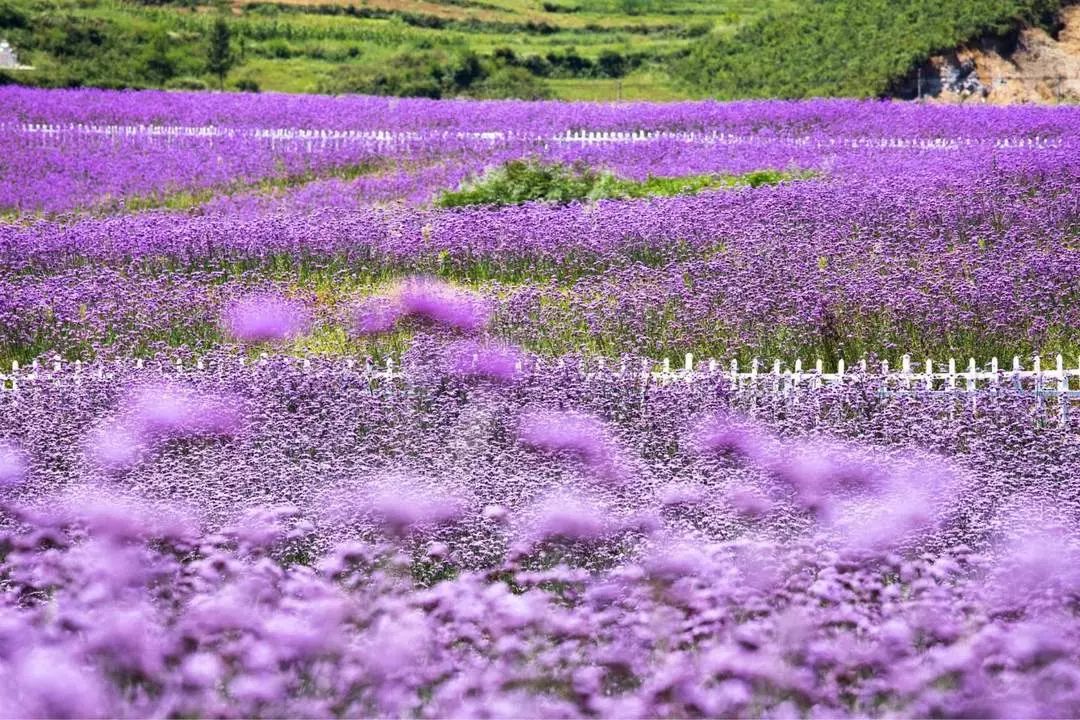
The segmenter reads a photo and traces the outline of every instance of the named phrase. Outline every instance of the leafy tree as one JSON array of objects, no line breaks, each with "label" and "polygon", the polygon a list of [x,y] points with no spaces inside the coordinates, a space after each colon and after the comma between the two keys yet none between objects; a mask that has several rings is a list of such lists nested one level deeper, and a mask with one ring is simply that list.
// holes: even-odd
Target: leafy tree
[{"label": "leafy tree", "polygon": [[168,36],[163,32],[158,32],[153,36],[143,62],[144,74],[155,84],[162,84],[174,77],[177,73],[177,64],[170,52],[170,44]]},{"label": "leafy tree", "polygon": [[227,23],[224,18],[219,16],[214,22],[211,30],[206,68],[208,72],[217,76],[219,80],[219,89],[224,89],[224,79],[229,70],[236,64],[236,59],[230,44],[231,32]]},{"label": "leafy tree", "polygon": [[626,75],[628,68],[628,64],[626,58],[620,53],[610,50],[605,50],[598,56],[596,64],[598,72],[603,76],[610,78],[619,78]]}]

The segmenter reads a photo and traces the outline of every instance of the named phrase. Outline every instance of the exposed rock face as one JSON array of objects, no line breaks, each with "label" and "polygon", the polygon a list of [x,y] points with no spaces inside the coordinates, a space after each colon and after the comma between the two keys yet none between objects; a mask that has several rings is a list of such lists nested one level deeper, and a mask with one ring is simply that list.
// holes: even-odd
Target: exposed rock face
[{"label": "exposed rock face", "polygon": [[1041,28],[1028,28],[1009,38],[986,38],[975,44],[959,48],[953,52],[932,57],[920,68],[922,76],[917,72],[906,78],[897,91],[898,96],[913,99],[920,96],[925,99],[949,103],[984,102],[996,104],[1073,102],[1080,101],[1080,5],[1069,5],[1060,14],[1061,26],[1055,37]]},{"label": "exposed rock face", "polygon": [[21,65],[14,50],[6,40],[0,40],[0,70],[7,69],[24,69],[28,66]]}]

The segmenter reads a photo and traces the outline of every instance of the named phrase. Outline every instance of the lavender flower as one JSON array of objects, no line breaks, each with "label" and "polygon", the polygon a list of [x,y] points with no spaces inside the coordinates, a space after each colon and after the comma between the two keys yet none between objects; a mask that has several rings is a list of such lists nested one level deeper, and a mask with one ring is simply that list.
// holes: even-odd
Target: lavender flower
[{"label": "lavender flower", "polygon": [[531,411],[521,416],[518,432],[519,441],[527,446],[549,453],[568,453],[607,481],[617,484],[624,482],[627,478],[624,459],[620,448],[603,422],[597,418],[576,412],[556,411]]},{"label": "lavender flower", "polygon": [[222,435],[233,435],[239,430],[240,418],[234,399],[222,397],[198,395],[191,389],[177,384],[160,384],[142,388],[130,395],[126,402],[125,413],[131,426],[139,436],[146,439],[193,436]]},{"label": "lavender flower", "polygon": [[354,314],[354,328],[357,333],[363,335],[371,335],[389,332],[405,314],[405,309],[396,298],[372,297],[358,304]]},{"label": "lavender flower", "polygon": [[271,294],[254,294],[238,300],[227,309],[222,321],[224,328],[232,337],[247,343],[273,342],[291,339],[306,332],[311,324],[308,312],[299,303]]},{"label": "lavender flower", "polygon": [[519,375],[523,360],[523,353],[517,348],[509,344],[489,342],[478,342],[470,340],[463,340],[450,344],[446,350],[449,373],[464,377],[480,377],[504,383],[513,381]]},{"label": "lavender flower", "polygon": [[411,278],[402,284],[397,293],[398,301],[406,314],[439,325],[466,332],[476,332],[484,329],[489,321],[489,313],[482,300],[474,294],[446,283],[431,278]]}]

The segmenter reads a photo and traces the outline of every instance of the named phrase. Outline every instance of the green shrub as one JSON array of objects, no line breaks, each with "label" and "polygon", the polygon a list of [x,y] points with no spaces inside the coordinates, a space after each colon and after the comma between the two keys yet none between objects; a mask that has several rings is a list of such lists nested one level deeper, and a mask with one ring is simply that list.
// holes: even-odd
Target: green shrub
[{"label": "green shrub", "polygon": [[6,2],[0,2],[0,29],[10,29],[25,28],[29,26],[29,19],[23,11],[11,4]]},{"label": "green shrub", "polygon": [[543,81],[522,68],[516,67],[505,67],[497,70],[480,82],[469,88],[468,93],[471,97],[490,99],[511,99],[534,100],[549,99],[552,95],[550,89]]},{"label": "green shrub", "polygon": [[662,197],[694,194],[707,190],[746,186],[755,187],[811,177],[809,173],[772,170],[755,171],[741,176],[705,174],[679,177],[650,177],[640,181],[620,178],[606,170],[597,171],[579,163],[573,165],[547,164],[534,160],[513,160],[488,171],[479,178],[465,183],[456,190],[443,192],[434,203],[440,207],[455,207],[475,205],[510,205],[533,201],[561,203],[586,200]]}]

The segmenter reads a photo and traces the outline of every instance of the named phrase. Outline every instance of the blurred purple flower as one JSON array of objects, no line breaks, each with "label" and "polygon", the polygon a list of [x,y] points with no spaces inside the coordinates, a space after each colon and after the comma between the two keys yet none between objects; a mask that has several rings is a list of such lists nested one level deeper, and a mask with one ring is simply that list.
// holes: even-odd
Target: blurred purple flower
[{"label": "blurred purple flower", "polygon": [[147,448],[139,434],[123,425],[112,422],[95,428],[89,435],[87,441],[87,448],[92,459],[106,471],[120,471],[128,469],[137,463]]},{"label": "blurred purple flower", "polygon": [[765,462],[775,450],[775,441],[769,432],[754,426],[747,421],[723,414],[702,420],[694,434],[695,445],[703,451],[724,454],[730,454],[757,463]]},{"label": "blurred purple flower", "polygon": [[621,450],[604,422],[593,416],[571,411],[536,410],[525,413],[520,418],[518,432],[519,441],[526,446],[550,453],[568,452],[609,482],[618,483],[625,481],[626,475],[623,467]]},{"label": "blurred purple flower", "polygon": [[773,508],[774,504],[768,497],[751,488],[738,488],[730,491],[726,494],[727,501],[740,513],[748,517],[755,518],[767,515]]},{"label": "blurred purple flower", "polygon": [[511,382],[517,377],[524,356],[519,348],[509,344],[493,342],[479,342],[471,340],[463,340],[451,344],[446,351],[449,373],[463,377],[482,377],[501,382]]},{"label": "blurred purple flower", "polygon": [[787,480],[795,486],[803,506],[817,511],[818,518],[835,533],[843,547],[864,550],[886,550],[929,531],[936,526],[956,486],[956,480],[944,460],[932,461],[915,457],[891,457],[880,453],[872,462],[861,456],[846,455],[822,445],[820,454],[811,456],[808,446],[801,446],[795,460],[789,459],[783,465]]},{"label": "blurred purple flower", "polygon": [[542,500],[537,506],[534,517],[528,529],[529,539],[533,542],[541,542],[551,540],[588,541],[600,539],[609,533],[614,527],[606,509],[596,500],[588,496],[576,493],[555,493]]},{"label": "blurred purple flower", "polygon": [[237,402],[233,399],[211,395],[198,394],[194,389],[175,384],[160,384],[139,389],[129,396],[123,409],[129,416],[131,425],[140,436],[147,439],[221,435],[233,435],[239,430],[240,416],[236,408]]},{"label": "blurred purple flower", "polygon": [[406,311],[402,304],[397,298],[377,297],[372,297],[359,302],[354,311],[354,331],[361,335],[371,335],[389,332],[404,315]]},{"label": "blurred purple flower", "polygon": [[27,459],[25,454],[15,443],[8,441],[0,441],[0,488],[18,486],[24,481],[27,473]]},{"label": "blurred purple flower", "polygon": [[35,647],[28,650],[19,660],[14,669],[14,686],[17,691],[20,710],[19,714],[25,717],[60,718],[92,718],[105,716],[107,712],[107,696],[101,683],[92,669],[78,663],[62,648]]},{"label": "blurred purple flower", "polygon": [[260,293],[245,297],[233,303],[226,311],[222,320],[224,328],[229,335],[243,342],[250,343],[269,342],[287,340],[303,334],[309,329],[311,320],[310,314],[301,303],[270,293]]},{"label": "blurred purple flower", "polygon": [[391,476],[380,480],[370,500],[370,510],[388,531],[396,535],[405,534],[425,527],[453,522],[460,518],[466,509],[462,500],[442,490],[430,486],[418,479],[404,476]]},{"label": "blurred purple flower", "polygon": [[402,283],[398,291],[398,300],[406,314],[440,325],[467,332],[474,332],[484,329],[487,325],[490,313],[482,299],[474,293],[432,278],[410,278]]}]

